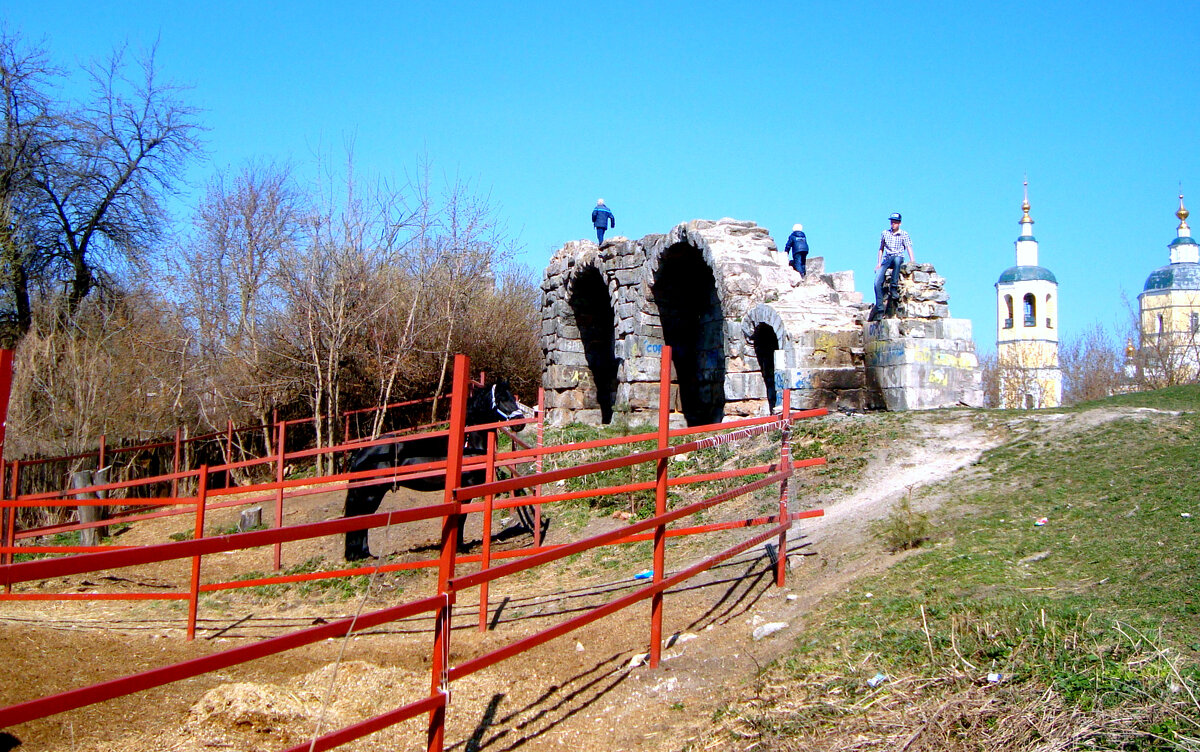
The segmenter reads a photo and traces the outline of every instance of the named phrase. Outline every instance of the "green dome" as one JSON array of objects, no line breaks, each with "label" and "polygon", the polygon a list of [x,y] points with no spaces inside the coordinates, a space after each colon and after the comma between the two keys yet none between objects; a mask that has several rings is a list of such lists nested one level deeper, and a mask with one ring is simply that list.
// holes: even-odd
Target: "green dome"
[{"label": "green dome", "polygon": [[1057,284],[1056,278],[1050,270],[1040,266],[1015,266],[1007,269],[1001,274],[997,284],[1004,284],[1022,281],[1043,280]]},{"label": "green dome", "polygon": [[1200,290],[1200,264],[1192,262],[1180,262],[1161,267],[1150,274],[1144,285],[1144,292],[1160,290],[1166,291],[1175,290]]}]

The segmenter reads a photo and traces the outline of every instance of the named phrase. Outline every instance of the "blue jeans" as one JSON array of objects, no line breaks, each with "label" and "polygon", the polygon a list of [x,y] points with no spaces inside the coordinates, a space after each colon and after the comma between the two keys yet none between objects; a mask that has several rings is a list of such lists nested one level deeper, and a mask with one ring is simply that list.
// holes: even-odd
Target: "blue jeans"
[{"label": "blue jeans", "polygon": [[806,258],[808,254],[808,250],[801,252],[794,252],[793,251],[790,266],[802,275],[806,274]]},{"label": "blue jeans", "polygon": [[884,284],[887,270],[892,268],[892,284],[895,291],[894,295],[898,300],[898,285],[900,277],[900,269],[903,263],[903,255],[886,255],[881,265],[877,272],[874,285],[876,305],[879,309],[884,307]]},{"label": "blue jeans", "polygon": [[597,245],[602,244],[605,232],[607,228],[602,226],[596,226],[597,241]]}]

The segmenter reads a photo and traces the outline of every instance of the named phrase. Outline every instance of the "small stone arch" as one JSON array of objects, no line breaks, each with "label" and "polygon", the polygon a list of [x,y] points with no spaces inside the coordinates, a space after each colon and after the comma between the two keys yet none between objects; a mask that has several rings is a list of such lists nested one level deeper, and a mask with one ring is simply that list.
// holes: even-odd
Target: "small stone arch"
[{"label": "small stone arch", "polygon": [[[744,316],[742,323],[743,336],[753,349],[755,360],[764,383],[768,407],[771,412],[782,405],[782,387],[788,383],[783,374],[795,367],[794,357],[794,345],[783,319],[773,307],[765,304],[759,304]],[[783,373],[778,372],[776,354],[779,350],[783,352]]]}]

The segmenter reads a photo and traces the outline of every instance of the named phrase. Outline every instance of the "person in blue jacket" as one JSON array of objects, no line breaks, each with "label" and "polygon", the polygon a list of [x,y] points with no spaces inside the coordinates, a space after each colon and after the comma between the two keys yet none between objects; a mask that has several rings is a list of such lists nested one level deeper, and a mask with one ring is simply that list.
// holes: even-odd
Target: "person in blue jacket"
[{"label": "person in blue jacket", "polygon": [[596,230],[598,244],[602,244],[606,230],[610,227],[615,228],[615,218],[611,210],[607,208],[602,198],[597,201],[596,208],[592,211],[592,223]]},{"label": "person in blue jacket", "polygon": [[801,224],[795,224],[792,231],[787,240],[784,252],[790,254],[790,264],[803,278],[806,273],[806,258],[809,252],[807,240]]}]

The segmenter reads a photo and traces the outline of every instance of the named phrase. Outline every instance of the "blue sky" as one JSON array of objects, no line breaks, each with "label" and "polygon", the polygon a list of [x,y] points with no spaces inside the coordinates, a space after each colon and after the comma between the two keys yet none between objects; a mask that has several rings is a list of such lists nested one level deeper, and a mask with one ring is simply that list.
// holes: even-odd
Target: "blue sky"
[{"label": "blue sky", "polygon": [[0,21],[30,41],[41,41],[63,65],[106,53],[124,41],[137,50],[156,42],[162,75],[191,86],[190,101],[204,109],[210,160],[191,171],[197,184],[221,168],[263,158],[309,163],[315,150],[353,140],[360,165],[382,175],[403,175],[426,154],[437,171],[470,180],[491,198],[523,247],[521,260],[539,274],[555,249],[570,239],[592,236],[588,216],[597,197],[604,197],[617,216],[617,233],[636,238],[693,218],[733,217],[758,221],[782,244],[793,222],[803,222],[813,250],[832,269],[850,269],[868,299],[878,238],[890,211],[902,211],[919,260],[932,263],[947,279],[952,315],[972,319],[980,351],[995,350],[994,281],[1014,260],[1023,177],[1027,172],[1041,260],[1060,280],[1060,327],[1067,338],[1097,323],[1113,329],[1129,320],[1122,294],[1134,303],[1147,274],[1168,261],[1166,246],[1175,236],[1178,184],[1200,210],[1200,70],[1195,52],[1197,18],[1177,3],[875,3],[871,2],[625,3],[232,2],[104,2],[5,0]]}]

